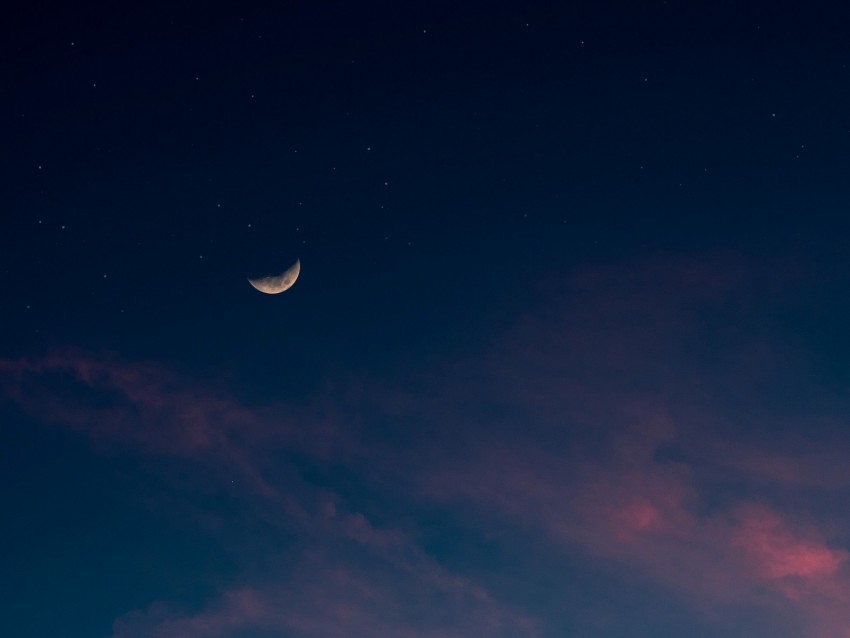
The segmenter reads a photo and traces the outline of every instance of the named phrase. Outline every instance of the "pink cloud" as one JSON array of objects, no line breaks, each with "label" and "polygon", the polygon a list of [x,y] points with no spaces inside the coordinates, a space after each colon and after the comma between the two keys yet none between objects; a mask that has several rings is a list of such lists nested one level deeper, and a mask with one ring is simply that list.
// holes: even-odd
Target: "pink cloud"
[{"label": "pink cloud", "polygon": [[[765,611],[811,638],[850,638],[850,556],[846,547],[850,523],[842,512],[827,516],[808,506],[825,493],[845,493],[850,481],[844,460],[850,451],[839,435],[801,441],[782,432],[809,432],[806,426],[830,420],[828,414],[806,414],[801,424],[768,403],[772,393],[762,391],[786,361],[799,366],[797,353],[787,354],[761,334],[741,336],[733,320],[745,323],[756,295],[777,287],[748,265],[725,257],[713,261],[667,258],[582,271],[569,278],[554,295],[558,299],[503,334],[490,351],[391,383],[360,379],[313,406],[249,409],[233,397],[183,381],[159,367],[70,352],[19,361],[0,361],[0,374],[9,395],[33,415],[72,426],[100,444],[227,465],[244,472],[253,491],[284,503],[291,493],[269,451],[292,446],[309,457],[344,463],[375,491],[409,491],[410,505],[436,503],[485,537],[506,527],[531,551],[546,552],[554,561],[578,552],[665,588],[686,606],[712,619],[736,605]],[[115,626],[115,638],[206,638],[256,628],[315,637],[381,635],[401,637],[535,635],[537,625],[494,599],[487,589],[444,568],[424,551],[409,528],[379,527],[330,492],[317,504],[295,503],[290,507],[323,542],[352,544],[381,563],[376,573],[366,573],[347,556],[337,562],[320,553],[278,582],[231,589],[203,609],[179,613],[159,606],[123,617]],[[44,381],[63,376],[72,378],[86,391],[112,398],[100,407],[47,390]],[[363,413],[392,421],[392,441],[368,432]],[[416,602],[429,598],[448,601],[445,615]]]},{"label": "pink cloud", "polygon": [[157,603],[145,612],[132,612],[117,620],[113,628],[113,638],[217,638],[252,629],[298,635],[307,638],[346,638],[350,636],[385,636],[389,638],[445,638],[500,637],[534,638],[537,634],[536,622],[529,617],[498,604],[462,579],[434,579],[427,569],[418,568],[400,571],[380,563],[367,570],[352,565],[343,558],[311,553],[296,568],[286,585],[270,584],[227,591],[200,611],[182,613]]},{"label": "pink cloud", "polygon": [[700,490],[688,468],[657,463],[650,459],[614,457],[603,466],[566,463],[562,457],[537,450],[514,448],[481,454],[477,462],[463,469],[437,472],[426,483],[426,494],[441,501],[464,501],[472,505],[477,516],[487,518],[490,511],[528,531],[539,530],[569,553],[579,547],[601,558],[612,559],[641,570],[645,577],[664,585],[708,614],[722,605],[746,603],[796,615],[822,638],[844,636],[839,629],[850,625],[850,574],[847,550],[828,542],[815,521],[805,521],[758,503],[741,502],[710,513],[700,513]]},{"label": "pink cloud", "polygon": [[730,535],[731,546],[741,549],[753,568],[753,576],[762,581],[776,581],[794,577],[804,580],[814,580],[834,576],[847,560],[849,554],[846,550],[828,548],[815,532],[810,539],[790,529],[787,521],[780,515],[765,508],[746,508]]},{"label": "pink cloud", "polygon": [[[345,503],[335,494],[313,489],[300,499],[295,492],[305,487],[273,479],[276,473],[290,480],[285,461],[268,453],[270,449],[294,449],[321,460],[335,445],[356,457],[366,453],[362,445],[345,439],[327,416],[339,409],[332,405],[319,405],[315,411],[282,408],[251,410],[226,393],[206,389],[151,363],[123,363],[114,357],[69,350],[53,352],[44,357],[0,361],[0,376],[6,396],[39,419],[71,428],[91,438],[99,450],[128,449],[142,455],[158,455],[240,473],[248,492],[282,508],[287,517],[272,520],[280,532],[292,533],[293,523],[304,537],[301,546],[307,557],[295,574],[280,574],[273,582],[227,589],[201,610],[178,612],[174,606],[158,603],[143,611],[132,612],[115,621],[114,638],[222,638],[250,629],[295,633],[311,638],[374,635],[414,638],[486,636],[536,636],[535,621],[495,600],[485,588],[445,569],[426,553],[409,533],[393,528],[376,528],[362,512],[345,512]],[[356,555],[367,555],[372,569],[366,570],[353,563]],[[330,558],[326,552],[348,541],[353,547]]]},{"label": "pink cloud", "polygon": [[[228,432],[237,429],[257,431],[263,424],[256,416],[231,399],[212,392],[201,392],[182,383],[165,368],[149,363],[127,364],[109,356],[97,356],[78,350],[56,350],[44,357],[0,361],[0,367],[6,392],[27,410],[46,421],[62,423],[84,432],[100,443],[114,443],[133,446],[141,451],[185,455],[199,455],[228,448]],[[48,384],[77,383],[74,393],[60,393]],[[100,402],[92,403],[91,398],[100,398]]]},{"label": "pink cloud", "polygon": [[435,473],[426,482],[426,494],[444,502],[467,502],[484,519],[492,512],[528,531],[539,530],[567,554],[578,548],[604,559],[613,559],[641,571],[646,578],[666,586],[680,598],[711,616],[724,606],[746,604],[796,616],[819,638],[838,638],[850,623],[850,574],[847,550],[827,541],[817,521],[802,519],[758,503],[740,502],[703,514],[701,490],[692,472],[685,465],[655,462],[651,457],[613,456],[604,464],[584,464],[536,449],[485,450],[474,464]]},{"label": "pink cloud", "polygon": [[[456,396],[448,382],[443,415],[472,441],[468,458],[446,459],[423,473],[422,494],[465,511],[476,521],[497,520],[527,534],[529,544],[540,534],[566,555],[579,551],[625,566],[667,589],[708,618],[742,603],[801,625],[800,631],[816,638],[846,638],[850,620],[850,567],[845,546],[850,523],[844,514],[823,516],[802,505],[787,490],[845,491],[850,483],[845,459],[850,451],[838,428],[818,428],[825,438],[800,441],[798,435],[829,419],[828,413],[804,415],[802,424],[778,410],[771,412],[762,389],[787,365],[799,365],[798,379],[809,373],[798,353],[786,353],[760,335],[715,356],[728,367],[707,367],[692,360],[702,347],[703,314],[717,315],[717,330],[728,330],[733,321],[746,321],[756,295],[767,295],[781,285],[750,268],[728,260],[684,264],[673,259],[589,271],[571,278],[562,288],[547,315],[529,318],[505,336],[484,362],[463,364],[462,373],[478,370],[480,395]],[[479,401],[496,402],[509,418],[478,428],[461,405]],[[755,423],[751,403],[759,404]]]},{"label": "pink cloud", "polygon": [[344,444],[333,422],[321,415],[306,413],[301,406],[250,409],[230,394],[182,378],[162,366],[152,363],[127,363],[108,353],[99,355],[79,350],[53,350],[44,357],[0,361],[0,382],[5,395],[27,412],[43,421],[70,428],[88,437],[99,450],[129,450],[137,454],[166,456],[199,463],[231,477],[236,473],[248,491],[276,501],[291,517],[304,519],[307,515],[291,495],[271,483],[261,472],[270,451],[282,448],[301,451],[320,457],[326,454],[328,439]]}]

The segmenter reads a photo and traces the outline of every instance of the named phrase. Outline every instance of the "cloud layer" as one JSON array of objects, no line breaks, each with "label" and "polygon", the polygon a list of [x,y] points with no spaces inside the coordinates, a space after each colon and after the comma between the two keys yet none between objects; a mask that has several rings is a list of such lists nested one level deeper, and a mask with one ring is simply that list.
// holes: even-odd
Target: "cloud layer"
[{"label": "cloud layer", "polygon": [[[601,615],[620,619],[599,623],[599,613],[570,603],[565,589],[563,605],[553,607],[532,593],[546,586],[522,566],[537,562],[598,570],[627,596],[636,581],[667,597],[708,636],[746,635],[749,630],[781,627],[779,636],[850,637],[850,518],[835,506],[848,497],[847,438],[842,434],[845,398],[820,388],[803,352],[785,343],[770,314],[801,284],[799,274],[755,268],[727,255],[708,259],[668,257],[577,271],[545,293],[547,301],[512,326],[485,352],[429,369],[412,369],[404,379],[355,378],[340,380],[301,403],[250,406],[216,385],[181,377],[153,363],[127,363],[115,357],[70,350],[0,364],[5,397],[38,419],[73,429],[88,438],[99,453],[130,452],[138,458],[156,457],[169,467],[192,464],[224,491],[238,477],[238,498],[268,524],[266,548],[278,537],[290,539],[262,571],[246,564],[242,579],[206,602],[160,601],[115,620],[114,638],[191,638],[284,635],[324,638],[340,636],[555,636],[572,626],[583,635],[612,636],[637,619],[611,601]],[[464,554],[482,547],[515,559],[473,559]],[[639,621],[650,632],[653,615],[643,611]]]}]

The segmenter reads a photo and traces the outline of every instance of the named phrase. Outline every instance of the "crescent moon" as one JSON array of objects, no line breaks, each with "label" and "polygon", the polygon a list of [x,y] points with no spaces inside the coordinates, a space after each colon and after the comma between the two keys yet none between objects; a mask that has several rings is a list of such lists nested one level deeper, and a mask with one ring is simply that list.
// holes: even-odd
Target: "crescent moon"
[{"label": "crescent moon", "polygon": [[300,258],[295,264],[279,275],[253,279],[249,278],[248,281],[255,289],[266,294],[278,294],[292,287],[300,273]]}]

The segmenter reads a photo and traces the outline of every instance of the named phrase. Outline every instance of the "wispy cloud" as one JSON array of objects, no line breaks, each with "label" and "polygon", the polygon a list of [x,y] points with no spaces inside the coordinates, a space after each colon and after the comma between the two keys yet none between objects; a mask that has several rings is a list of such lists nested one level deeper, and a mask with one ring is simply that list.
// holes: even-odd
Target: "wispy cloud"
[{"label": "wispy cloud", "polygon": [[[73,428],[106,452],[118,449],[204,466],[221,485],[240,476],[239,496],[270,523],[268,536],[287,536],[289,549],[279,568],[246,575],[200,608],[176,601],[159,603],[116,620],[114,638],[225,638],[249,631],[286,633],[311,638],[382,635],[405,638],[557,635],[565,614],[591,613],[574,607],[540,608],[527,594],[536,583],[504,587],[513,575],[474,568],[430,550],[427,518],[437,515],[464,529],[468,543],[499,543],[531,562],[534,555],[554,564],[576,557],[604,566],[609,579],[630,577],[663,589],[684,608],[727,634],[731,610],[780,620],[789,636],[850,637],[850,518],[838,507],[850,490],[846,459],[850,443],[841,428],[843,398],[824,392],[806,366],[805,354],[786,346],[768,324],[772,300],[799,277],[723,255],[708,259],[667,257],[578,271],[549,290],[548,302],[506,330],[487,351],[393,380],[359,378],[343,381],[299,404],[247,405],[223,389],[178,376],[160,366],[70,350],[0,364],[5,396],[41,420]],[[617,617],[616,602],[606,613]]]},{"label": "wispy cloud", "polygon": [[[456,426],[479,435],[469,457],[428,472],[422,488],[426,495],[465,510],[481,524],[496,519],[522,530],[530,547],[541,541],[534,530],[567,555],[578,548],[607,561],[613,560],[662,586],[707,617],[743,603],[801,624],[799,631],[821,638],[845,638],[850,622],[850,565],[846,548],[850,521],[811,505],[837,492],[847,495],[849,473],[841,460],[850,450],[847,439],[835,435],[835,428],[821,427],[801,445],[799,433],[829,421],[842,404],[839,397],[796,424],[775,405],[783,403],[772,362],[785,356],[768,340],[720,342],[713,352],[705,346],[731,323],[753,321],[739,306],[759,303],[752,285],[756,274],[730,270],[728,261],[684,268],[674,260],[664,266],[634,264],[624,278],[620,268],[580,276],[567,284],[563,302],[546,319],[529,319],[518,333],[508,334],[501,350],[482,367],[483,386],[503,407],[497,424]],[[716,365],[743,357],[746,367],[721,369]],[[772,353],[754,366],[751,349]],[[805,367],[792,373],[809,383]],[[446,420],[465,419],[462,409]],[[714,313],[714,325],[704,319]]]},{"label": "wispy cloud", "polygon": [[[145,611],[132,611],[115,622],[114,638],[206,638],[231,636],[248,630],[285,631],[316,638],[375,635],[420,638],[443,636],[536,636],[536,626],[530,618],[495,600],[485,588],[445,568],[426,552],[409,532],[390,526],[377,528],[364,513],[356,511],[330,488],[312,485],[301,476],[292,457],[306,457],[320,463],[335,445],[359,460],[365,451],[327,418],[336,408],[326,404],[305,410],[279,405],[250,409],[225,392],[214,392],[151,363],[125,363],[112,356],[69,350],[52,352],[45,357],[0,361],[0,375],[6,395],[38,418],[72,428],[88,438],[103,452],[129,451],[142,456],[154,455],[211,468],[221,487],[236,473],[241,496],[254,502],[254,512],[273,524],[268,534],[288,537],[295,552],[302,555],[295,568],[284,568],[272,578],[264,577],[254,584],[228,589],[199,610],[178,610],[178,606],[159,602]],[[269,516],[269,506],[279,514]]]},{"label": "wispy cloud", "polygon": [[158,604],[146,612],[133,612],[115,622],[113,638],[210,638],[257,630],[316,638],[333,638],[386,636],[390,638],[448,638],[502,636],[535,636],[534,623],[521,615],[505,612],[488,599],[438,587],[414,578],[390,577],[382,571],[353,569],[349,566],[318,564],[313,559],[298,569],[287,586],[236,589],[225,592],[207,607],[193,614],[181,614]]}]

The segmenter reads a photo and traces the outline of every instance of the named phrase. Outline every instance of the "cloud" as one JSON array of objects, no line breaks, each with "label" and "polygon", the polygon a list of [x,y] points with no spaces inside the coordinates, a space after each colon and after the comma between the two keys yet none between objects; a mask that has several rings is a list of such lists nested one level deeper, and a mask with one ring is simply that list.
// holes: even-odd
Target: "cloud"
[{"label": "cloud", "polygon": [[[330,509],[326,515],[332,520],[322,541],[301,549],[301,558],[290,572],[277,574],[274,580],[226,591],[202,609],[182,612],[172,607],[157,603],[145,611],[133,611],[115,621],[112,638],[210,638],[250,635],[244,632],[256,631],[260,635],[291,635],[306,638],[336,638],[381,636],[404,638],[500,637],[533,638],[539,635],[536,620],[496,600],[483,587],[445,569],[420,548],[413,538],[396,529],[376,529],[361,512],[340,516]],[[332,541],[334,532],[336,540],[354,541],[352,545]]]},{"label": "cloud", "polygon": [[[561,301],[547,317],[527,319],[478,370],[486,393],[463,400],[490,402],[492,418],[485,427],[465,419],[474,410],[449,408],[442,418],[477,442],[460,462],[450,459],[425,473],[420,487],[425,495],[459,510],[481,527],[496,521],[524,535],[528,547],[538,547],[543,537],[565,557],[580,551],[619,565],[666,589],[707,618],[742,605],[785,619],[788,626],[817,638],[846,638],[850,620],[850,570],[846,546],[850,520],[829,511],[835,494],[848,495],[847,440],[832,427],[816,427],[842,408],[839,396],[823,402],[821,413],[783,414],[782,375],[774,366],[777,360],[799,365],[799,358],[762,334],[756,345],[738,340],[707,350],[719,331],[736,322],[745,333],[756,303],[753,290],[754,273],[731,272],[726,260],[699,266],[670,263],[632,264],[631,269],[604,269],[575,277],[565,285]],[[808,370],[803,366],[789,373],[799,381],[808,382]],[[744,367],[718,367],[730,361],[746,361]],[[798,433],[810,434],[802,444]]]},{"label": "cloud", "polygon": [[537,635],[532,621],[520,615],[504,611],[488,600],[453,590],[449,591],[414,579],[387,579],[387,575],[339,566],[315,565],[311,563],[300,567],[291,586],[235,589],[224,593],[208,607],[192,614],[181,614],[158,604],[145,612],[133,612],[117,620],[113,628],[113,638],[216,638],[249,631],[268,632],[261,635],[290,635],[308,638],[364,638],[376,636],[391,638],[417,638],[532,637]]},{"label": "cloud", "polygon": [[0,361],[0,378],[6,396],[36,418],[67,427],[89,438],[100,452],[128,451],[140,456],[154,456],[189,462],[218,474],[217,483],[238,476],[246,492],[274,500],[293,517],[306,517],[303,507],[286,490],[282,490],[262,472],[270,454],[285,449],[320,457],[324,455],[327,440],[343,441],[329,420],[313,413],[308,419],[295,407],[249,408],[228,393],[179,376],[163,366],[150,362],[125,362],[110,354],[97,354],[76,349],[55,349],[45,356]]},{"label": "cloud", "polygon": [[[537,636],[533,620],[496,600],[483,587],[443,567],[425,551],[411,533],[392,526],[376,527],[364,513],[357,511],[331,487],[317,486],[304,478],[299,463],[320,467],[335,446],[335,464],[364,454],[363,445],[349,439],[329,417],[339,408],[327,403],[305,408],[277,405],[251,409],[226,392],[212,390],[152,363],[125,363],[115,357],[76,350],[56,350],[41,358],[0,361],[0,376],[6,396],[41,420],[70,428],[89,438],[103,453],[131,452],[140,458],[159,456],[180,467],[188,463],[211,471],[216,489],[226,487],[234,473],[240,477],[239,496],[251,505],[251,516],[270,524],[262,546],[273,545],[275,537],[287,538],[292,551],[302,557],[292,570],[292,556],[267,556],[268,563],[279,562],[272,576],[244,575],[251,584],[227,588],[202,608],[180,610],[177,605],[157,601],[146,610],[127,613],[114,623],[113,638],[195,638],[243,636],[245,632],[287,632],[311,638],[378,635],[417,638],[464,636]],[[346,424],[353,430],[356,419]]]},{"label": "cloud", "polygon": [[537,449],[510,449],[484,452],[476,462],[464,469],[434,474],[425,489],[433,498],[468,501],[478,507],[478,516],[486,517],[496,513],[505,519],[538,529],[568,550],[577,546],[605,559],[615,559],[636,568],[681,594],[688,592],[716,603],[729,602],[750,594],[752,603],[760,603],[763,591],[774,592],[782,602],[800,606],[803,612],[815,611],[806,599],[810,595],[844,592],[834,602],[850,610],[850,579],[847,550],[829,543],[816,523],[756,502],[740,501],[725,507],[708,508],[694,473],[684,464],[659,463],[648,456],[640,458],[613,455],[604,466],[565,463],[563,458]]},{"label": "cloud", "polygon": [[59,422],[85,433],[98,442],[131,446],[143,452],[190,456],[225,453],[231,446],[227,438],[236,429],[256,431],[264,425],[257,416],[234,401],[213,392],[200,391],[181,381],[165,368],[151,363],[125,363],[112,356],[99,356],[80,350],[67,349],[53,351],[44,357],[0,361],[6,392],[28,411],[49,422]]},{"label": "cloud", "polygon": [[[107,453],[120,450],[208,468],[220,485],[240,475],[240,493],[252,515],[270,523],[262,548],[287,537],[288,553],[245,561],[274,565],[264,570],[251,569],[204,604],[157,603],[116,620],[114,638],[203,638],[286,633],[311,638],[338,636],[559,636],[559,625],[582,626],[581,616],[629,621],[626,600],[598,601],[595,610],[580,609],[565,599],[546,608],[531,592],[542,586],[522,565],[591,565],[613,584],[633,580],[662,590],[695,617],[727,636],[742,615],[760,631],[780,624],[788,637],[847,638],[850,625],[850,521],[842,508],[850,490],[843,398],[822,391],[801,352],[783,342],[783,330],[770,322],[801,276],[729,257],[665,257],[579,270],[547,292],[547,301],[504,332],[487,351],[390,380],[360,377],[334,383],[301,403],[248,406],[224,390],[181,377],[158,365],[70,350],[0,363],[4,394],[36,418],[73,428]],[[456,558],[465,548],[493,547],[518,556],[514,573]]]}]

